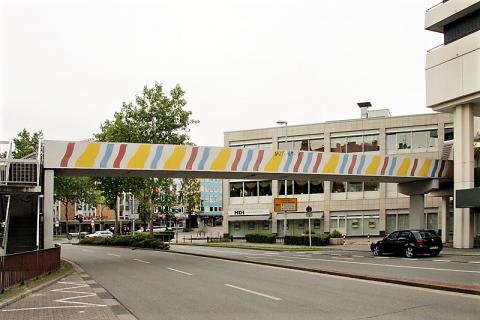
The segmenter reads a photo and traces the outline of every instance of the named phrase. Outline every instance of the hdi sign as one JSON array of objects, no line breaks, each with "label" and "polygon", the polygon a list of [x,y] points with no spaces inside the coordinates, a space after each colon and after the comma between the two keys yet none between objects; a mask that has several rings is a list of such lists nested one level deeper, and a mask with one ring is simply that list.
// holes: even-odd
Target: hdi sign
[{"label": "hdi sign", "polygon": [[228,213],[229,216],[253,216],[264,215],[268,215],[270,214],[269,210],[263,209],[247,209],[243,210],[229,210]]}]

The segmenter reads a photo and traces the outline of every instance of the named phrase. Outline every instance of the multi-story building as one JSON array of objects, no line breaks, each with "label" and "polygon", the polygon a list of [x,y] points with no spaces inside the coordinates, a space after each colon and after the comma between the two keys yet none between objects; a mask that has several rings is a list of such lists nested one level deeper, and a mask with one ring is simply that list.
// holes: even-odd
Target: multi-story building
[{"label": "multi-story building", "polygon": [[473,117],[480,117],[480,0],[446,0],[426,11],[425,18],[425,26],[427,30],[443,33],[444,37],[444,44],[428,51],[426,58],[426,105],[435,111],[451,114],[454,125],[454,183],[452,194],[455,198],[454,205],[454,233],[453,246],[461,248],[472,248],[474,241],[474,236],[479,230],[474,228],[478,221],[478,215],[480,211],[480,188],[475,188],[475,175],[480,181],[480,172],[476,169],[473,145],[475,121]]},{"label": "multi-story building", "polygon": [[223,188],[222,179],[200,179],[201,205],[200,216],[203,221],[210,225],[217,225],[221,224],[223,217]]},{"label": "multi-story building", "polygon": [[[330,232],[336,229],[348,236],[369,235],[378,235],[398,229],[409,227],[409,197],[398,192],[396,184],[370,181],[325,181],[319,180],[301,181],[297,180],[275,181],[268,180],[256,181],[224,180],[224,230],[237,238],[248,233],[275,233],[283,236],[283,226],[284,214],[273,212],[273,199],[277,197],[296,197],[298,202],[298,211],[287,214],[287,234],[301,234],[308,230],[308,222],[305,211],[308,205],[312,208],[311,228],[315,233]],[[453,138],[453,119],[450,114],[436,113],[392,117],[388,110],[369,110],[369,104],[358,104],[361,108],[361,117],[356,119],[251,130],[228,132],[224,134],[224,146],[251,148],[266,148],[328,152],[389,155],[408,154],[423,158],[440,159],[442,154],[442,145]],[[441,212],[441,198],[425,195],[425,227],[438,230],[442,229],[440,216],[451,213]]]}]

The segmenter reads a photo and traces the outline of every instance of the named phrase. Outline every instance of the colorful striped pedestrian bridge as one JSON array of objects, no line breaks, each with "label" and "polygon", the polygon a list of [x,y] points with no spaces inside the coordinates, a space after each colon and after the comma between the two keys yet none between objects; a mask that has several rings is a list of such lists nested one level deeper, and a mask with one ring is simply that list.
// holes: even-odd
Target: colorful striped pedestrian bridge
[{"label": "colorful striped pedestrian bridge", "polygon": [[210,147],[200,146],[97,142],[75,142],[46,140],[44,144],[44,168],[54,170],[56,175],[121,176],[189,177],[240,179],[291,179],[306,180],[310,179],[356,181],[403,182],[438,179],[449,180],[453,178],[453,162],[447,160],[415,158],[407,155],[347,154],[324,152],[302,151],[288,151],[268,149],[255,149],[228,147]]}]

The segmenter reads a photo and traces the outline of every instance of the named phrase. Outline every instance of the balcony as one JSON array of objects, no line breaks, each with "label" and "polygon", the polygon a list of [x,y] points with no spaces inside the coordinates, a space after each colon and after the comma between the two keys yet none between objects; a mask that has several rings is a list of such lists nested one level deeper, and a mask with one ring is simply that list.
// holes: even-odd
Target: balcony
[{"label": "balcony", "polygon": [[441,32],[443,33],[443,29],[445,25],[476,10],[480,8],[480,2],[477,0],[452,0],[450,1],[444,1],[430,8],[426,11],[425,18],[425,29],[432,31]]}]

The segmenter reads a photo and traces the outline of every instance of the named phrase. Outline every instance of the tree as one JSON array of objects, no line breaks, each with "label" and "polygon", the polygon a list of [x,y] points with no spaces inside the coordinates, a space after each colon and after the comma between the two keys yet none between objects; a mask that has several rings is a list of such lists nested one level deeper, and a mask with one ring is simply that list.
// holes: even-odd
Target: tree
[{"label": "tree", "polygon": [[55,185],[54,199],[63,203],[65,207],[65,213],[67,233],[68,233],[69,215],[68,208],[69,204],[74,204],[80,202],[84,202],[95,207],[98,199],[98,194],[95,189],[94,182],[90,177],[77,177],[59,176],[55,176],[54,187]]},{"label": "tree", "polygon": [[200,179],[190,178],[184,178],[183,180],[182,187],[183,203],[188,214],[194,213],[198,213],[200,209],[201,204],[200,183]]},{"label": "tree", "polygon": [[[135,97],[135,102],[123,103],[121,110],[115,113],[113,120],[106,120],[101,126],[101,132],[95,135],[99,141],[140,143],[163,144],[184,144],[189,142],[189,126],[198,122],[191,118],[191,111],[183,110],[187,103],[184,97],[185,93],[178,84],[168,95],[164,93],[162,84],[156,83],[152,88],[144,87],[142,94]],[[125,184],[123,178],[103,178],[112,180],[110,184],[101,184],[102,192],[107,199],[107,194],[119,196],[122,188],[126,188],[135,193],[141,202],[141,208],[147,208],[149,215],[150,232],[153,233],[154,208],[162,198],[159,193],[167,182],[163,179],[155,178],[139,178],[135,179],[138,183],[131,184],[131,181]]]},{"label": "tree", "polygon": [[39,142],[43,135],[42,131],[35,132],[32,134],[24,128],[13,140],[15,147],[12,153],[13,158],[17,159],[22,158],[29,155],[29,154],[36,153],[38,149]]}]

